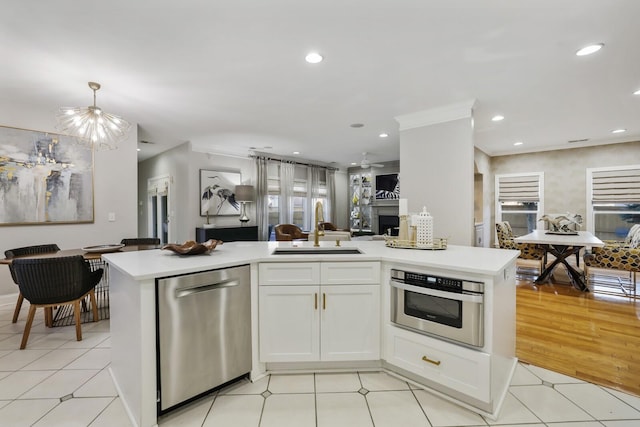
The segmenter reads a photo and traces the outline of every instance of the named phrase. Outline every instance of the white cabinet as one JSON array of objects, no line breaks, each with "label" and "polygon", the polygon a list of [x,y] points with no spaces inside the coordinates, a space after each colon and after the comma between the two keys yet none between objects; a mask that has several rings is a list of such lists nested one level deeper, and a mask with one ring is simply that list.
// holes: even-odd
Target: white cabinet
[{"label": "white cabinet", "polygon": [[320,361],[369,360],[380,360],[380,330],[379,299],[380,285],[321,285],[322,303],[320,332]]},{"label": "white cabinet", "polygon": [[425,380],[427,384],[442,386],[449,390],[461,393],[487,403],[491,401],[491,354],[482,352],[387,325],[387,337],[386,360],[391,364],[417,375]]},{"label": "white cabinet", "polygon": [[316,361],[320,350],[319,335],[319,321],[318,310],[319,286],[297,285],[299,286],[259,286],[259,332],[261,361],[278,362],[289,361]]},{"label": "white cabinet", "polygon": [[[325,262],[319,263],[262,263],[259,267],[259,324],[260,358],[261,362],[347,361],[352,360],[378,360],[380,356],[380,267],[378,262]],[[299,285],[291,280],[286,271],[294,271],[293,275],[304,278]],[[316,280],[315,285],[307,284],[311,280]]]}]

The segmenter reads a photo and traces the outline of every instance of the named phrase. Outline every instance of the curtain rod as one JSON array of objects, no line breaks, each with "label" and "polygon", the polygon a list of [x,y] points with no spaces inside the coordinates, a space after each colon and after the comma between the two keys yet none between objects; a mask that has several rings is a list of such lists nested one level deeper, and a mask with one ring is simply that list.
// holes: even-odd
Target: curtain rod
[{"label": "curtain rod", "polygon": [[308,166],[314,166],[336,171],[340,169],[339,168],[323,165],[306,162],[302,162],[281,157],[276,156],[254,155],[249,155],[250,158],[262,158],[266,160],[283,161],[289,162],[297,165]]}]

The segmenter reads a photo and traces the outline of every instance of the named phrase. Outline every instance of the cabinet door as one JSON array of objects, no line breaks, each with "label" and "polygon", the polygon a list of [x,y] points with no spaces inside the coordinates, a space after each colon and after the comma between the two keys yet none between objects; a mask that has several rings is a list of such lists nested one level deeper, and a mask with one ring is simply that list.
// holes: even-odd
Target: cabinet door
[{"label": "cabinet door", "polygon": [[380,360],[380,320],[379,285],[332,285],[321,287],[321,361]]},{"label": "cabinet door", "polygon": [[320,303],[319,286],[259,286],[260,362],[315,361],[319,360],[319,315]]}]

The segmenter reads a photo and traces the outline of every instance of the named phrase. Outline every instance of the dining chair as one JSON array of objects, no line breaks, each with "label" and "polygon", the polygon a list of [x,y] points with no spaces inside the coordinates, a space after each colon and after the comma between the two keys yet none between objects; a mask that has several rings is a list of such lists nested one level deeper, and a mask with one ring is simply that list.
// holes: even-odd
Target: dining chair
[{"label": "dining chair", "polygon": [[160,238],[125,238],[121,240],[121,244],[124,244],[125,246],[138,245],[158,245],[162,242],[160,242]]},{"label": "dining chair", "polygon": [[594,247],[584,253],[585,276],[588,286],[590,283],[590,268],[605,269],[629,272],[629,290],[618,276],[618,283],[623,292],[632,295],[635,299],[637,296],[637,273],[640,272],[640,224],[635,224],[631,228],[624,241],[605,241],[605,246],[601,247]]},{"label": "dining chair", "polygon": [[88,262],[80,255],[65,257],[37,258],[18,258],[13,260],[13,266],[21,293],[26,300],[30,302],[30,307],[27,321],[24,331],[20,349],[24,349],[27,343],[37,307],[45,308],[45,322],[52,320],[47,318],[51,316],[51,309],[56,306],[73,305],[76,330],[76,341],[82,341],[81,322],[81,302],[88,294],[91,302],[93,314],[93,321],[98,321],[98,311],[94,288],[101,280],[103,273],[103,269],[92,271]]},{"label": "dining chair", "polygon": [[[59,251],[61,249],[55,244],[44,244],[42,245],[30,246],[11,249],[5,251],[5,259],[11,259],[22,256],[47,253],[54,253]],[[11,323],[16,323],[19,315],[24,298],[21,292],[19,290],[18,298]],[[12,279],[17,286],[18,283],[12,264],[9,264],[9,267]]]},{"label": "dining chair", "polygon": [[519,259],[530,260],[535,260],[540,262],[539,270],[541,274],[546,264],[546,252],[543,246],[530,243],[519,243],[514,241],[515,236],[508,221],[504,221],[496,223],[496,228],[499,247],[502,249],[511,249],[520,250]]}]

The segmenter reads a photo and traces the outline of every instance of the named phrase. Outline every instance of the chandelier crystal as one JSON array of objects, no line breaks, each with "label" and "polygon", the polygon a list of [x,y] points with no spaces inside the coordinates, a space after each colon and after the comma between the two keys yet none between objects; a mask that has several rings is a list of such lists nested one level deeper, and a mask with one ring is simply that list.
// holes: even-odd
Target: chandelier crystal
[{"label": "chandelier crystal", "polygon": [[93,91],[93,106],[84,107],[62,107],[57,117],[59,130],[66,133],[79,138],[79,143],[97,150],[105,150],[118,149],[117,144],[125,138],[131,126],[131,124],[118,116],[104,112],[103,110],[96,105],[96,92],[102,86],[98,83],[90,82],[88,84]]}]

